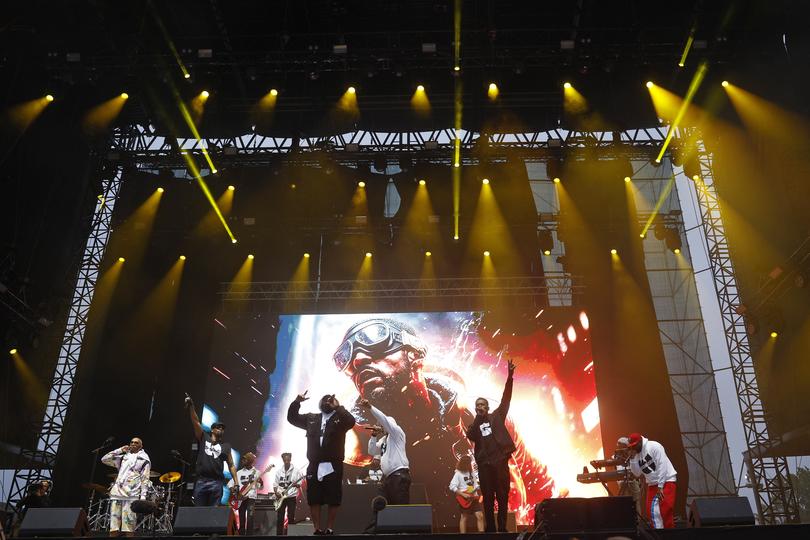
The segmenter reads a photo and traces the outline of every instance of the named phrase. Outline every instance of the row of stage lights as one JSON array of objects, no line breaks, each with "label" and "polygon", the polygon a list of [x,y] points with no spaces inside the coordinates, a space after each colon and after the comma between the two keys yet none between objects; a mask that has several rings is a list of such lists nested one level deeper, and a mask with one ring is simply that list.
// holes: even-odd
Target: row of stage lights
[{"label": "row of stage lights", "polygon": [[[500,93],[500,89],[496,82],[492,82],[487,85],[487,96],[491,99],[496,99]],[[415,92],[420,93],[425,93],[427,88],[422,84],[418,84],[415,88]],[[357,95],[357,90],[355,86],[349,86],[346,90],[346,94]],[[207,99],[211,96],[211,92],[207,90],[202,90],[199,94],[202,98]],[[278,97],[280,93],[278,89],[273,88],[268,93],[269,96]],[[562,87],[566,90],[572,89],[573,85],[569,82],[564,82]],[[44,99],[49,102],[54,101],[55,97],[51,94],[47,94]],[[118,96],[122,99],[127,100],[129,96],[128,92],[123,92]],[[654,81],[648,81],[644,84],[648,89],[655,86]],[[720,85],[726,89],[730,84],[728,80],[723,80]]]}]

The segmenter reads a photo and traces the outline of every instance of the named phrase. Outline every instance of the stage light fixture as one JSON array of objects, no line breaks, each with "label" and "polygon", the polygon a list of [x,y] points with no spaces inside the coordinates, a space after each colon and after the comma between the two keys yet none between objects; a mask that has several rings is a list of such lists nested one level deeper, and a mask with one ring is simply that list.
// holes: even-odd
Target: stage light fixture
[{"label": "stage light fixture", "polygon": [[179,258],[180,260],[184,261],[186,260],[186,256],[184,255],[180,255]]},{"label": "stage light fixture", "polygon": [[306,251],[303,255],[304,258],[310,258],[310,254],[307,252]]},{"label": "stage light fixture", "polygon": [[276,96],[278,95],[278,91],[275,89],[271,89],[270,91],[270,95],[275,97]]},{"label": "stage light fixture", "polygon": [[642,233],[640,233],[639,236],[641,239],[645,239],[646,238],[646,234]]},{"label": "stage light fixture", "polygon": [[487,178],[483,178],[482,180],[482,184],[487,185],[490,183],[489,179]]},{"label": "stage light fixture", "polygon": [[356,91],[355,87],[351,86],[349,86],[347,90],[348,93],[351,94],[355,94],[356,92]]},{"label": "stage light fixture", "polygon": [[680,254],[681,252],[682,251],[678,248],[676,248],[672,251],[676,254]]},{"label": "stage light fixture", "polygon": [[357,185],[359,186],[357,187],[364,188],[366,185],[367,184],[363,181],[359,181]]},{"label": "stage light fixture", "polygon": [[235,244],[239,241],[235,238],[232,239],[232,244]]},{"label": "stage light fixture", "polygon": [[614,248],[615,249],[611,249],[610,252],[612,255],[616,255],[617,254],[617,250]]},{"label": "stage light fixture", "polygon": [[454,235],[453,239],[455,240],[459,240],[459,236],[458,235]]},{"label": "stage light fixture", "polygon": [[420,179],[419,181],[419,185],[423,185],[422,186],[426,185],[426,181],[424,179]]},{"label": "stage light fixture", "polygon": [[372,253],[370,252],[366,252],[365,255],[366,258],[370,258],[372,257]]},{"label": "stage light fixture", "polygon": [[125,100],[129,98],[129,97],[128,93],[124,92],[123,91],[120,95],[121,98]]},{"label": "stage light fixture", "polygon": [[647,81],[646,84],[646,86],[648,89],[653,87],[654,85],[655,84],[651,81]]},{"label": "stage light fixture", "polygon": [[699,182],[700,180],[700,176],[696,174],[697,175],[693,175],[692,178],[694,182]]},{"label": "stage light fixture", "polygon": [[419,84],[416,88],[417,91],[419,92],[423,92],[425,89],[423,85]]},{"label": "stage light fixture", "polygon": [[559,177],[554,177],[553,180],[554,183],[560,183],[560,181],[561,181]]},{"label": "stage light fixture", "polygon": [[566,89],[570,89],[572,86],[570,82],[565,82],[563,85],[564,88]]},{"label": "stage light fixture", "polygon": [[234,191],[235,190],[235,186],[231,185],[229,185],[227,189],[230,191]]},{"label": "stage light fixture", "polygon": [[50,94],[48,94],[45,96],[45,100],[49,102],[50,102],[54,101],[54,96]]},{"label": "stage light fixture", "polygon": [[156,191],[159,193],[164,193],[164,191],[165,191],[163,187],[158,187]]},{"label": "stage light fixture", "polygon": [[9,354],[12,355],[12,356],[17,354],[18,352],[19,351],[15,348],[11,348],[13,349],[10,349]]},{"label": "stage light fixture", "polygon": [[729,86],[729,82],[725,80],[721,82],[722,87],[727,88]]},{"label": "stage light fixture", "polygon": [[186,72],[185,74],[184,72],[184,78],[186,79],[190,79],[191,77],[190,73]]},{"label": "stage light fixture", "polygon": [[770,334],[771,339],[772,338],[774,338],[778,337],[778,333],[776,331],[772,331]]},{"label": "stage light fixture", "polygon": [[485,257],[489,257],[490,256],[490,252],[487,250],[486,249],[483,253],[483,254]]},{"label": "stage light fixture", "polygon": [[210,94],[207,90],[203,90],[200,95],[204,98],[208,98],[210,95]]},{"label": "stage light fixture", "polygon": [[493,100],[497,99],[497,98],[499,94],[499,89],[497,84],[493,82],[491,83],[490,83],[488,87],[487,94],[489,99]]},{"label": "stage light fixture", "polygon": [[455,162],[453,166],[456,168],[460,167],[460,163],[459,162]]},{"label": "stage light fixture", "polygon": [[549,250],[545,250],[543,251],[544,255],[548,256],[551,255],[551,251]]},{"label": "stage light fixture", "polygon": [[252,260],[256,257],[252,254],[248,254],[247,258],[251,260]]},{"label": "stage light fixture", "polygon": [[118,260],[118,262],[122,263],[125,262],[125,258],[123,257],[119,257]]},{"label": "stage light fixture", "polygon": [[630,183],[631,181],[631,177],[627,176],[626,177],[625,175],[624,180],[626,183]]},{"label": "stage light fixture", "polygon": [[429,251],[425,251],[425,256],[427,257],[431,257],[432,255],[433,254]]},{"label": "stage light fixture", "polygon": [[461,67],[457,65],[453,67],[455,72],[459,72],[461,68],[459,68]]},{"label": "stage light fixture", "polygon": [[297,186],[296,185],[295,183],[291,183],[290,186],[291,189],[295,190]]}]

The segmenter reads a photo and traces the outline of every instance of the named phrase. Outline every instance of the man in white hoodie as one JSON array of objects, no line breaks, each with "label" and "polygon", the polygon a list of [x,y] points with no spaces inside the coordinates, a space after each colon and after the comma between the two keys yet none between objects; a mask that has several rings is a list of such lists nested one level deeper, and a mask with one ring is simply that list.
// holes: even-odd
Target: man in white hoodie
[{"label": "man in white hoodie", "polygon": [[645,508],[652,527],[659,528],[674,528],[674,506],[675,502],[677,473],[667,456],[664,448],[660,443],[648,439],[637,433],[633,433],[628,436],[628,449],[630,456],[629,464],[631,472],[638,477],[644,475],[647,486],[647,494]]},{"label": "man in white hoodie", "polygon": [[133,536],[137,522],[137,515],[132,511],[131,506],[133,501],[146,498],[150,484],[149,477],[151,469],[151,462],[149,457],[143,449],[143,444],[140,438],[133,437],[129,445],[113,450],[102,457],[102,462],[107,465],[118,469],[117,477],[110,490],[111,507],[110,526],[110,536],[118,536],[120,531],[126,536]]}]

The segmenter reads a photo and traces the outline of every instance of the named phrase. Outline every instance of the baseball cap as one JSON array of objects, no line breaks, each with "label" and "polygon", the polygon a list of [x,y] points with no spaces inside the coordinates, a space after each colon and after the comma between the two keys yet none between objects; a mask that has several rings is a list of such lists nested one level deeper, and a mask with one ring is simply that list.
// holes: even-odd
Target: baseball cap
[{"label": "baseball cap", "polygon": [[637,433],[631,433],[628,437],[628,447],[632,448],[641,445],[643,438],[641,434]]},{"label": "baseball cap", "polygon": [[221,422],[215,422],[211,424],[211,428],[212,430],[218,427],[223,430],[225,430],[225,424]]}]

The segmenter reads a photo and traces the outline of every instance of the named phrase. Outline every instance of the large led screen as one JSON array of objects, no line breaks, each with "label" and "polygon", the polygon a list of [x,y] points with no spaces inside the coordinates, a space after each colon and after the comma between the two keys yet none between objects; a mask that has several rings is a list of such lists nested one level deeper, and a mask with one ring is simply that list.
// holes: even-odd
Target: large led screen
[{"label": "large led screen", "polygon": [[357,403],[365,397],[405,429],[412,480],[424,485],[440,527],[458,523],[458,506],[448,488],[458,457],[472,452],[463,430],[474,421],[474,399],[486,396],[492,410],[499,405],[507,375],[507,357],[513,358],[517,366],[508,426],[518,447],[510,463],[511,477],[510,510],[516,512],[518,523],[529,523],[536,503],[548,497],[604,495],[602,486],[578,484],[575,477],[590,460],[602,458],[599,414],[587,313],[577,310],[555,308],[522,315],[482,312],[461,312],[222,316],[215,321],[218,332],[211,362],[203,424],[218,420],[227,424],[227,437],[238,452],[257,451],[260,467],[279,462],[281,452],[292,452],[295,466],[306,468],[304,432],[286,422],[286,411],[296,395],[305,391],[313,398],[303,403],[301,412],[317,412],[318,397],[332,393],[357,418],[357,427],[347,435],[345,477],[352,482],[371,459],[367,452],[368,431],[362,427],[373,423]]}]

